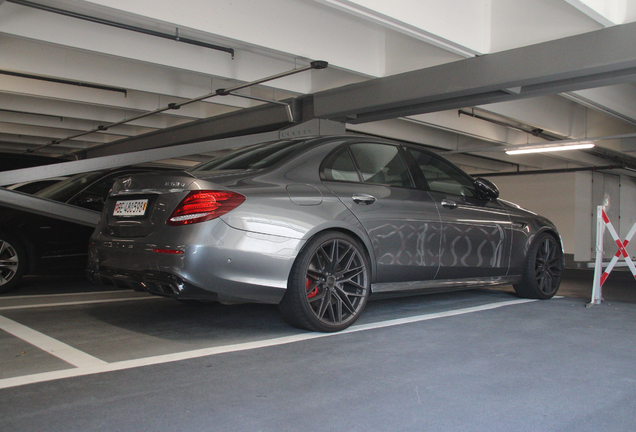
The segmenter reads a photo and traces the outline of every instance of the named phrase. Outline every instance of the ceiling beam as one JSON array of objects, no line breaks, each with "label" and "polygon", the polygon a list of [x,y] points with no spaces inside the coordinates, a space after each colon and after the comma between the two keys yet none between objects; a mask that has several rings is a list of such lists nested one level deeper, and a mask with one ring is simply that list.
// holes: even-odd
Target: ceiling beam
[{"label": "ceiling beam", "polygon": [[[354,124],[518,99],[594,87],[636,79],[636,44],[631,43],[636,37],[636,22],[580,35],[423,69],[336,88],[316,93],[310,97],[290,99],[295,119],[305,121],[315,117]],[[269,104],[246,109],[196,121],[170,128],[100,146],[85,152],[84,157],[94,157],[273,130],[293,124],[288,118],[285,107]]]},{"label": "ceiling beam", "polygon": [[[141,135],[94,147],[78,153],[79,158],[90,158],[131,152],[216,139],[273,131],[293,124],[288,117],[287,107],[275,104],[267,104],[259,106],[187,123],[182,125]],[[300,120],[301,116],[299,99],[289,100],[293,118]]]},{"label": "ceiling beam", "polygon": [[593,109],[607,115],[609,115],[636,126],[636,106],[634,102],[636,99],[636,87],[631,84],[624,84],[616,86],[611,86],[600,88],[588,89],[567,93],[561,94],[562,97],[566,98],[586,107]]},{"label": "ceiling beam", "polygon": [[234,59],[235,51],[231,48],[196,40],[178,35],[178,27],[175,34],[171,34],[129,25],[122,23],[75,12],[68,10],[40,4],[24,0],[8,0],[9,2],[19,4],[25,6],[75,18],[100,24],[140,33],[156,37],[194,45],[207,48],[225,52],[231,54],[232,59]]},{"label": "ceiling beam", "polygon": [[96,226],[99,220],[100,216],[99,212],[55,201],[37,197],[27,194],[10,190],[0,187],[0,202],[3,206],[38,214],[88,226]]},{"label": "ceiling beam", "polygon": [[[217,150],[239,147],[257,143],[296,137],[306,137],[324,135],[344,134],[344,125],[317,119],[290,127],[287,129],[224,139],[129,153],[122,155],[112,155],[85,160],[66,162],[9,171],[0,172],[0,185],[4,185],[58,176],[141,163],[193,154],[199,154]],[[96,225],[99,219],[99,213],[78,207],[13,191],[0,187],[0,204],[13,208],[85,225],[92,226]]]},{"label": "ceiling beam", "polygon": [[[427,26],[422,23],[414,25],[397,17],[408,11],[405,16],[431,19],[426,24],[435,23],[448,31],[446,32],[457,36],[463,30],[467,33],[474,34],[475,27],[479,27],[481,23],[479,18],[470,13],[476,9],[480,9],[480,5],[474,2],[465,8],[466,12],[464,16],[456,16],[452,23],[439,24],[439,21],[433,18],[434,14],[413,14],[412,5],[406,3],[402,5],[394,3],[376,4],[374,8],[367,7],[362,4],[346,0],[314,0],[318,2],[403,34],[462,57],[467,58],[482,54],[484,49],[478,50],[423,29]],[[442,2],[436,2],[435,7],[442,9],[442,13],[454,13],[458,12]],[[421,8],[429,9],[431,5],[421,4]],[[470,25],[474,26],[467,31],[466,27]],[[472,42],[479,38],[471,37]]]},{"label": "ceiling beam", "polygon": [[564,92],[636,80],[636,44],[631,43],[636,39],[636,22],[570,37],[409,72],[319,92],[314,94],[314,113],[317,117],[354,123],[361,123],[404,116]]},{"label": "ceiling beam", "polygon": [[[203,153],[211,151],[249,145],[276,139],[280,137],[280,133],[276,131],[219,140],[202,142],[187,145],[140,151],[123,154],[116,154],[84,160],[65,162],[35,167],[0,172],[0,185],[4,186],[24,182],[65,175],[69,175],[97,170],[106,169],[149,162],[186,155]],[[7,202],[0,195],[0,203],[4,204]]]},{"label": "ceiling beam", "polygon": [[[564,0],[569,4],[584,14],[591,18],[605,27],[609,27],[618,24],[607,17],[581,0]],[[605,2],[610,3],[616,3],[615,0],[605,0]]]},{"label": "ceiling beam", "polygon": [[[42,116],[57,119],[61,122],[74,121],[82,121],[94,124],[93,122],[112,123],[144,111],[137,109],[128,109],[116,107],[110,107],[84,103],[44,97],[30,96],[19,94],[7,93],[0,91],[0,112],[8,112],[21,114],[27,116]],[[186,122],[199,119],[201,117],[178,117],[171,113],[166,113],[130,122],[130,125],[156,129],[174,126]]]}]

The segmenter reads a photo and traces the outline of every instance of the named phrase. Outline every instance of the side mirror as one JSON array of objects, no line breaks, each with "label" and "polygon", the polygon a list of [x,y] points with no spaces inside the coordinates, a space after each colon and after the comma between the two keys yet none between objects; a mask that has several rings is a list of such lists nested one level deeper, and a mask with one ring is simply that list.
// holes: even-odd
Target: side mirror
[{"label": "side mirror", "polygon": [[485,199],[497,199],[499,196],[499,191],[496,185],[490,181],[482,178],[477,178],[474,183],[476,191],[480,198]]}]

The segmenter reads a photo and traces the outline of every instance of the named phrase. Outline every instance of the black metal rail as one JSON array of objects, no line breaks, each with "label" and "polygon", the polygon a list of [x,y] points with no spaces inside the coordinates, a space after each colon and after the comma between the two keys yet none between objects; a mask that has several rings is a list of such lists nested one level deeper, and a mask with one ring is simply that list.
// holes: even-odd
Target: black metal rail
[{"label": "black metal rail", "polygon": [[166,39],[198,46],[228,53],[234,58],[234,49],[218,45],[200,41],[180,36],[177,28],[174,35],[172,34],[151,30],[112,21],[54,7],[36,3],[25,0],[5,0],[8,2],[49,12],[67,16],[109,26],[140,33]]}]

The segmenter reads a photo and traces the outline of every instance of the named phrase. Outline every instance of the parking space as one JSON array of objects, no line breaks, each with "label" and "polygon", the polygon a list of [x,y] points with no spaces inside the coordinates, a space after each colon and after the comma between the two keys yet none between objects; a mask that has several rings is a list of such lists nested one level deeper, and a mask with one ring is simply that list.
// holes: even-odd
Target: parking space
[{"label": "parking space", "polygon": [[[31,280],[24,291],[0,298],[0,345],[0,430],[44,430],[52,420],[69,430],[316,430],[372,430],[628,430],[634,420],[636,371],[634,373],[636,304],[613,300],[585,309],[589,289],[578,272],[564,280],[563,291],[568,296],[546,301],[525,301],[511,294],[511,287],[375,300],[370,303],[357,325],[339,334],[310,333],[292,328],[283,321],[275,306],[251,305],[188,304],[128,291],[91,285],[79,278],[68,281],[62,293],[48,293],[48,287]],[[607,294],[631,288],[620,274],[608,281]]]},{"label": "parking space", "polygon": [[[456,1],[234,0],[230,1],[0,0],[0,44],[4,67],[0,67],[0,432],[345,431],[630,431],[636,429],[636,67],[636,0],[468,1]],[[593,266],[608,279],[592,293]]]},{"label": "parking space", "polygon": [[[0,360],[4,366],[0,372],[0,386],[10,386],[22,383],[87,373],[96,367],[100,370],[118,369],[109,365],[139,360],[152,363],[172,360],[166,356],[177,355],[176,359],[193,357],[216,352],[214,348],[244,349],[254,342],[269,344],[288,343],[283,338],[291,337],[290,342],[327,335],[309,333],[291,327],[283,320],[275,306],[251,304],[237,305],[222,305],[218,303],[181,303],[174,300],[126,290],[110,289],[93,285],[78,278],[66,284],[66,293],[40,294],[42,288],[35,282],[26,289],[27,294],[0,297],[0,324],[9,349],[0,354]],[[396,319],[427,319],[441,314],[468,313],[484,309],[525,302],[505,292],[481,291],[477,290],[426,296],[386,298],[371,302],[354,330],[359,331],[370,326],[393,325]],[[61,370],[67,373],[56,375],[41,375]]]}]

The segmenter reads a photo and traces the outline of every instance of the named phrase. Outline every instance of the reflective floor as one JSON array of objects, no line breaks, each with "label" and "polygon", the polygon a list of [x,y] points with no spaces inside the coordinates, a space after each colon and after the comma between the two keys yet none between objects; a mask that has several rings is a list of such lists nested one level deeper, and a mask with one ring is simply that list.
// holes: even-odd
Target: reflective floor
[{"label": "reflective floor", "polygon": [[377,300],[370,302],[363,316],[350,332],[328,335],[301,331],[287,326],[274,306],[258,305],[223,306],[215,303],[192,305],[115,288],[92,285],[81,278],[29,278],[22,290],[0,298],[0,431],[47,430],[53,420],[60,430],[158,430],[251,430],[631,430],[636,421],[636,342],[636,282],[629,272],[613,273],[604,286],[604,304],[585,309],[591,293],[592,271],[566,271],[559,298],[548,301],[524,301],[513,295],[511,287]]}]

